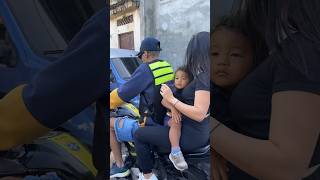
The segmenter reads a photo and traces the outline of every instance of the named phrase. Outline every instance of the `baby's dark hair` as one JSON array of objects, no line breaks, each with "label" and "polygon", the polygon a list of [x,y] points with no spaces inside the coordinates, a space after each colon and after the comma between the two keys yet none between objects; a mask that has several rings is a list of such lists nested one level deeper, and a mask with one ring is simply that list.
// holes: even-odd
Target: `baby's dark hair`
[{"label": "baby's dark hair", "polygon": [[240,14],[234,14],[236,15],[226,16],[222,17],[218,23],[214,28],[212,32],[212,33],[219,29],[224,28],[229,29],[227,30],[238,32],[244,35],[251,43],[253,50],[253,61],[254,65],[257,65],[264,61],[268,55],[268,48],[266,43],[263,37],[248,23],[244,17],[239,15]]},{"label": "baby's dark hair", "polygon": [[175,72],[175,76],[177,72],[180,71],[185,72],[188,76],[190,82],[193,78],[192,74],[189,70],[186,65],[185,65],[178,67]]}]

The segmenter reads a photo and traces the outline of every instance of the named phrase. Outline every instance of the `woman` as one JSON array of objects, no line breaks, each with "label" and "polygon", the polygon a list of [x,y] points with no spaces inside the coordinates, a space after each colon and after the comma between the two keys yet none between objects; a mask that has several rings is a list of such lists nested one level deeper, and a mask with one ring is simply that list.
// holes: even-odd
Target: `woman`
[{"label": "woman", "polygon": [[243,80],[234,91],[230,99],[231,122],[236,126],[236,131],[230,129],[217,120],[213,120],[213,131],[211,135],[211,143],[215,151],[219,153],[228,161],[235,165],[230,167],[229,179],[273,179],[271,180],[319,179],[320,175],[320,135],[320,110],[320,72],[320,22],[317,15],[320,10],[320,2],[316,0],[305,1],[297,0],[270,0],[266,1],[246,0],[245,2],[247,16],[265,38],[271,51],[269,57]]},{"label": "woman", "polygon": [[[183,152],[191,152],[196,149],[204,146],[209,143],[209,130],[210,130],[208,113],[210,102],[210,82],[209,78],[210,56],[210,37],[208,32],[200,32],[193,36],[188,45],[186,53],[186,62],[187,68],[192,74],[194,78],[183,90],[181,96],[184,102],[178,100],[174,97],[170,88],[166,85],[162,85],[161,90],[161,94],[163,98],[178,110],[182,115],[182,123],[180,145]],[[138,129],[135,134],[135,143],[137,154],[137,159],[141,170],[144,174],[139,179],[157,179],[152,172],[153,164],[153,155],[151,151],[150,145],[160,147],[170,153],[169,129],[168,127],[160,126],[148,126],[143,128]]]}]

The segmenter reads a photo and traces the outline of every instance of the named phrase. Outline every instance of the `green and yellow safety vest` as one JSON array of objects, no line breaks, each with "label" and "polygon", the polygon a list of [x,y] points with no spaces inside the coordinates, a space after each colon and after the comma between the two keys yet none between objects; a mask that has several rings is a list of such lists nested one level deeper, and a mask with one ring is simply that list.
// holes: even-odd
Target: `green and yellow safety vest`
[{"label": "green and yellow safety vest", "polygon": [[160,85],[169,81],[173,80],[174,76],[174,72],[172,67],[167,61],[163,60],[159,60],[157,61],[149,64],[149,66],[150,68],[154,77],[154,81],[156,86]]},{"label": "green and yellow safety vest", "polygon": [[[166,112],[166,108],[164,108],[161,104],[162,96],[160,95],[160,91],[161,85],[170,81],[173,80],[174,76],[174,72],[172,67],[167,61],[163,60],[157,60],[149,64],[149,67],[152,72],[154,80],[155,90],[153,100],[153,102],[151,106],[147,104],[140,104],[140,106],[139,111],[142,119],[140,120],[145,121],[145,120],[144,116],[148,116],[152,118],[153,120],[154,121],[160,124],[162,124]],[[142,95],[141,93],[140,98],[145,98],[143,94]],[[140,103],[144,102],[140,99]]]}]

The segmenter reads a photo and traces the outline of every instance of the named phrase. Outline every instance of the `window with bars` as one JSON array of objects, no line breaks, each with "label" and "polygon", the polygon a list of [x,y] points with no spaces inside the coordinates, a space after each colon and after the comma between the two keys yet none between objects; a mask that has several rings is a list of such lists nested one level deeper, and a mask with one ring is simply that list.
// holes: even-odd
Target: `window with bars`
[{"label": "window with bars", "polygon": [[128,15],[130,16],[125,16],[122,18],[117,20],[117,26],[120,26],[134,22],[133,21],[133,15]]}]

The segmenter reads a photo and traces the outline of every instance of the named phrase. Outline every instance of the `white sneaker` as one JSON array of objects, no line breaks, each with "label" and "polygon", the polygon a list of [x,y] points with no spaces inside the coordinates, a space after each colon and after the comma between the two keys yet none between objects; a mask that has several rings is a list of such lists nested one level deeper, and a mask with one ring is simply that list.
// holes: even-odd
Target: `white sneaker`
[{"label": "white sneaker", "polygon": [[188,165],[185,160],[183,155],[182,152],[180,152],[174,155],[170,153],[169,156],[169,158],[173,164],[176,169],[180,171],[184,171],[184,170],[188,169]]},{"label": "white sneaker", "polygon": [[158,180],[158,178],[154,175],[156,174],[151,174],[153,175],[149,178],[148,179],[144,178],[143,173],[139,173],[139,179],[137,180]]}]

